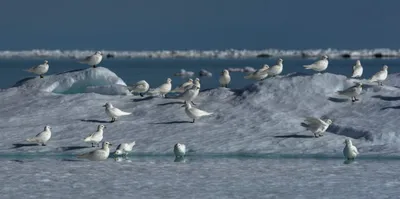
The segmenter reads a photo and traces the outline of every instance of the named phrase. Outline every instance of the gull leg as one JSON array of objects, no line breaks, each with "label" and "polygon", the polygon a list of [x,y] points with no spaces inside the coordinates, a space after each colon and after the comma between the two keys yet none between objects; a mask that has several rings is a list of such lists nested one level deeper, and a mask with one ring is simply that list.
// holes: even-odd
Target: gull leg
[{"label": "gull leg", "polygon": [[97,143],[97,147],[100,147],[100,143]]},{"label": "gull leg", "polygon": [[192,104],[196,106],[196,105],[192,100],[191,102]]},{"label": "gull leg", "polygon": [[93,143],[92,142],[92,147],[95,147]]},{"label": "gull leg", "polygon": [[116,121],[116,118],[112,117],[111,122],[112,123]]},{"label": "gull leg", "polygon": [[192,123],[195,123],[195,119],[193,119]]},{"label": "gull leg", "polygon": [[43,75],[40,75],[40,78],[43,78]]},{"label": "gull leg", "polygon": [[91,67],[96,68],[96,65],[94,65]]},{"label": "gull leg", "polygon": [[145,96],[141,93],[138,94],[142,97],[143,97]]},{"label": "gull leg", "polygon": [[42,143],[42,146],[46,146],[46,144],[44,143]]}]

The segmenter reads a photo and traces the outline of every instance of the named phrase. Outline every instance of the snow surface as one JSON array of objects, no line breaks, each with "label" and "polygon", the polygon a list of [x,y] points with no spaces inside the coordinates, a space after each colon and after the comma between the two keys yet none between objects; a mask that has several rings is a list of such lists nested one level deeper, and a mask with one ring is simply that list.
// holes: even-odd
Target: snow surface
[{"label": "snow surface", "polygon": [[[376,56],[389,57],[400,57],[400,49],[389,49],[385,48],[369,49],[348,50],[346,49],[332,49],[327,49],[287,50],[277,49],[251,50],[244,49],[208,50],[169,50],[147,51],[116,51],[104,50],[100,51],[106,56],[108,55],[114,58],[194,58],[217,58],[221,59],[244,58],[254,58],[259,56],[264,57],[318,57],[324,55],[328,55],[330,59],[341,58],[345,55],[355,59],[362,58],[372,58]],[[34,49],[35,50],[13,51],[0,51],[0,58],[63,58],[80,59],[95,53],[97,51],[81,50],[56,50]]]},{"label": "snow surface", "polygon": [[[357,195],[361,198],[373,198],[398,194],[398,181],[391,177],[398,169],[382,163],[366,163],[371,159],[399,159],[400,139],[398,128],[400,101],[398,74],[390,74],[383,87],[361,80],[365,85],[359,102],[354,103],[334,93],[353,85],[356,80],[329,73],[312,75],[290,74],[286,76],[268,79],[238,89],[216,88],[201,91],[195,102],[199,108],[215,114],[200,119],[194,123],[186,116],[181,100],[167,98],[145,97],[121,95],[118,85],[127,86],[120,78],[106,68],[99,67],[47,76],[43,79],[35,78],[18,82],[14,87],[0,90],[1,111],[0,130],[0,157],[7,159],[0,165],[2,179],[11,179],[0,190],[5,198],[22,198],[24,193],[33,197],[49,198],[64,195],[75,191],[76,197],[112,196],[147,198],[160,198],[190,195],[196,198],[247,198],[246,190],[252,193],[251,198],[267,197],[312,198],[326,194],[334,198],[343,198],[344,194],[355,196],[353,190],[345,188],[358,183],[364,192]],[[137,144],[130,156],[145,158],[117,164],[108,161],[97,163],[77,160],[74,156],[94,149],[82,141],[84,137],[95,131],[98,124],[103,124],[107,127],[104,131],[104,140],[115,144],[111,151],[120,143],[135,139]],[[315,138],[300,125],[304,118],[309,116],[328,118],[334,122],[322,138]],[[343,166],[342,151],[345,137],[352,138],[360,153],[356,163]],[[24,140],[39,133],[46,124],[52,126],[52,138],[45,147],[28,145]],[[111,123],[102,106],[109,101],[116,107],[133,114]],[[179,142],[187,146],[189,163],[173,163],[173,145]],[[322,163],[314,160],[305,162],[268,160],[269,157],[283,157],[301,158],[326,157],[335,159]],[[355,178],[342,168],[350,167],[360,181],[356,183],[349,182]],[[240,157],[261,157],[260,159],[240,160]],[[310,189],[310,192],[296,193],[299,188]],[[327,190],[342,188],[339,195]],[[218,85],[217,79],[205,79]],[[63,159],[64,161],[49,161],[49,159]],[[96,92],[85,93],[95,87]],[[226,160],[227,156],[239,158]],[[44,192],[36,192],[35,187]],[[25,190],[19,193],[16,188]],[[369,192],[370,188],[375,189],[373,193]],[[322,182],[326,187],[320,188]],[[385,180],[378,177],[393,179]]]},{"label": "snow surface", "polygon": [[[105,139],[117,143],[127,139],[138,140],[137,152],[162,154],[171,153],[171,145],[181,141],[196,153],[286,153],[292,154],[315,153],[340,154],[345,137],[355,138],[354,144],[360,148],[361,154],[370,153],[380,153],[382,144],[387,148],[382,152],[389,153],[397,153],[399,148],[398,144],[400,140],[397,132],[398,106],[400,91],[395,85],[381,87],[373,84],[365,85],[360,102],[352,103],[342,96],[337,96],[335,92],[353,85],[356,80],[328,73],[311,75],[290,74],[279,78],[272,78],[249,85],[241,89],[232,89],[220,88],[203,90],[195,101],[200,109],[214,113],[213,116],[203,118],[192,124],[185,114],[181,100],[146,97],[142,98],[138,96],[109,95],[118,91],[116,85],[105,87],[103,91],[99,85],[110,83],[125,85],[122,80],[106,68],[89,69],[48,76],[43,79],[36,78],[17,83],[19,86],[3,90],[0,97],[2,104],[0,109],[4,118],[0,123],[5,132],[13,132],[11,137],[9,133],[0,134],[3,146],[23,141],[26,134],[38,132],[45,125],[52,125],[54,135],[46,148],[28,147],[28,151],[43,150],[57,152],[60,147],[71,145],[82,145],[83,134],[91,133],[99,123],[107,123],[108,119],[102,106],[109,101],[115,106],[128,112],[133,111],[133,115],[121,118],[119,122],[106,124]],[[324,137],[317,139],[298,139],[313,135],[300,125],[304,118],[308,116],[330,118],[333,123]],[[108,94],[82,93],[67,95],[59,94],[91,90],[93,84],[98,91]],[[396,82],[396,74],[391,74],[387,83]],[[12,149],[18,151],[23,149]]]}]

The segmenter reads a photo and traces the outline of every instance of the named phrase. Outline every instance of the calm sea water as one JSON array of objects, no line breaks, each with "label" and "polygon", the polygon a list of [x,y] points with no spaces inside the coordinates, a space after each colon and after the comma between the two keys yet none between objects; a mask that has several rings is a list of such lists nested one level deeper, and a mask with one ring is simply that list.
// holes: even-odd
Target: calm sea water
[{"label": "calm sea water", "polygon": [[400,161],[380,160],[370,160],[360,159],[351,164],[343,164],[343,159],[329,158],[318,159],[310,158],[303,159],[291,158],[261,158],[187,157],[186,162],[174,162],[173,157],[132,157],[128,160],[116,161],[112,159],[102,162],[79,161],[74,159],[47,157],[43,156],[39,158],[2,158],[0,169],[0,177],[7,181],[0,189],[3,198],[147,198],[305,198],[397,198],[400,192],[398,188],[400,182],[397,176],[400,171]]},{"label": "calm sea water", "polygon": [[[193,71],[197,76],[200,69],[205,69],[213,73],[213,77],[209,78],[203,78],[202,83],[202,89],[213,88],[218,86],[218,77],[221,71],[225,68],[234,67],[232,68],[250,66],[256,69],[260,68],[263,64],[267,64],[271,66],[276,63],[276,59],[105,59],[100,65],[108,68],[114,72],[124,80],[128,85],[143,79],[149,82],[151,87],[155,87],[164,82],[167,77],[173,77],[173,86],[177,86],[187,80],[180,77],[174,77],[173,75],[183,69],[189,71]],[[8,88],[21,79],[31,76],[33,75],[23,70],[35,65],[41,64],[44,59],[0,59],[0,66],[2,72],[0,75],[0,88]],[[376,72],[380,70],[384,64],[389,65],[389,73],[395,73],[400,72],[400,59],[368,59],[361,60],[364,68],[364,78],[368,78]],[[84,68],[89,66],[78,63],[74,60],[68,59],[49,59],[50,67],[48,74],[55,74],[71,70]],[[312,71],[306,70],[301,65],[313,63],[314,59],[307,59],[289,58],[284,60],[284,67],[283,74],[296,72],[308,74],[314,73]],[[348,76],[352,73],[352,67],[356,61],[349,59],[339,59],[337,60],[331,60],[327,72],[341,74]],[[244,73],[236,72],[231,73],[232,78],[231,87],[239,88],[252,82],[253,81],[243,79]]]}]

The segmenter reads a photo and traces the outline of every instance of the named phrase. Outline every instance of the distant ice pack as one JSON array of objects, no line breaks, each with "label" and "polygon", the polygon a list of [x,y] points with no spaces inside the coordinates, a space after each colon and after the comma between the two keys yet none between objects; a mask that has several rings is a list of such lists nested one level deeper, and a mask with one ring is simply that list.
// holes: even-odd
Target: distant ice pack
[{"label": "distant ice pack", "polygon": [[[373,49],[360,49],[356,50],[338,49],[333,49],[329,48],[327,49],[285,50],[279,49],[248,50],[248,49],[204,50],[167,50],[145,51],[112,51],[102,50],[101,52],[104,54],[105,58],[171,58],[218,58],[222,59],[233,58],[254,58],[283,57],[319,57],[326,54],[330,59],[341,58],[367,58],[396,57],[400,57],[400,49],[394,49],[381,48]],[[57,50],[35,49],[34,50],[16,51],[0,51],[0,58],[35,58],[39,57],[46,58],[61,58],[80,59],[85,57],[90,54],[96,53],[94,51],[84,50]]]}]

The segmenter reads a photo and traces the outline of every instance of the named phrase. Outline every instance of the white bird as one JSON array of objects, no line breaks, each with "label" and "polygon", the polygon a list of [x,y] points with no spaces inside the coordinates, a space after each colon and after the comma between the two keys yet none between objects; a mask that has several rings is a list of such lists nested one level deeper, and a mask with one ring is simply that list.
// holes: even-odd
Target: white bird
[{"label": "white bird", "polygon": [[103,125],[98,125],[97,130],[97,131],[91,134],[84,139],[84,142],[90,143],[88,142],[92,143],[92,147],[94,147],[94,143],[96,143],[99,147],[99,143],[103,140],[103,129],[107,128]]},{"label": "white bird", "polygon": [[371,77],[370,81],[373,82],[377,82],[379,86],[380,84],[382,87],[383,83],[382,82],[387,79],[388,73],[388,66],[386,65],[384,65],[381,71],[377,72],[376,74]]},{"label": "white bird", "polygon": [[43,146],[46,146],[46,144],[49,140],[51,137],[51,127],[49,126],[45,126],[43,131],[36,135],[35,137],[26,139],[26,141],[35,143],[40,144]]},{"label": "white bird", "polygon": [[327,69],[329,63],[328,58],[328,56],[324,55],[323,55],[320,60],[317,61],[312,64],[308,65],[304,65],[304,68],[307,69],[311,69],[318,72],[321,72]]},{"label": "white bird", "polygon": [[139,81],[133,85],[128,88],[131,90],[131,93],[139,93],[140,96],[143,97],[145,92],[146,93],[149,90],[150,86],[145,80],[140,80],[142,81]]},{"label": "white bird", "polygon": [[111,117],[111,122],[115,122],[117,118],[123,116],[130,115],[133,113],[131,112],[125,112],[115,107],[112,107],[114,106],[110,103],[108,102],[102,107],[105,107],[105,111],[108,116]]},{"label": "white bird", "polygon": [[174,153],[176,158],[183,158],[186,152],[186,146],[183,144],[178,143],[174,145]]},{"label": "white bird", "polygon": [[96,52],[96,53],[90,56],[85,57],[84,59],[79,61],[81,63],[89,65],[93,67],[94,68],[96,68],[96,64],[97,66],[102,60],[102,53],[99,51]]},{"label": "white bird", "polygon": [[271,67],[267,70],[268,74],[268,76],[276,76],[282,73],[283,69],[283,59],[279,58],[277,61],[277,64]]},{"label": "white bird", "polygon": [[354,160],[357,156],[359,153],[356,147],[353,145],[351,140],[347,138],[346,140],[345,138],[345,142],[344,142],[346,146],[344,147],[343,152],[344,157],[348,160]]},{"label": "white bird", "polygon": [[189,78],[191,79],[188,79],[188,81],[183,83],[183,84],[173,90],[173,92],[178,92],[182,93],[183,92],[188,88],[190,88],[193,84],[193,79]]},{"label": "white bird", "polygon": [[324,120],[317,118],[311,117],[304,118],[306,123],[302,123],[302,126],[306,127],[308,131],[309,129],[314,135],[314,137],[318,137],[323,136],[323,134],[328,128],[332,122],[332,120],[328,119],[324,121]]},{"label": "white bird", "polygon": [[362,90],[362,83],[356,83],[356,85],[341,91],[336,92],[338,93],[338,94],[346,96],[351,97],[352,102],[358,101],[357,97],[361,94]]},{"label": "white bird", "polygon": [[133,142],[127,143],[121,143],[121,144],[117,146],[115,153],[117,155],[123,155],[127,156],[128,153],[131,152],[136,143],[134,140]]},{"label": "white bird", "polygon": [[269,67],[266,63],[264,66],[263,64],[263,67],[257,70],[256,71],[249,74],[244,77],[246,79],[260,80],[261,80],[265,79],[268,75],[268,71]]},{"label": "white bird", "polygon": [[214,113],[210,113],[196,108],[191,106],[192,105],[188,102],[187,102],[181,107],[185,107],[185,112],[187,115],[189,117],[194,120],[191,122],[194,123],[196,119],[198,119],[204,116],[212,115]]},{"label": "white bird", "polygon": [[219,80],[220,86],[223,87],[227,87],[231,80],[231,78],[228,70],[224,69],[221,73]]},{"label": "white bird", "polygon": [[360,77],[361,77],[363,72],[363,68],[361,64],[360,60],[357,60],[355,65],[353,67],[353,72],[351,77],[355,78]]},{"label": "white bird", "polygon": [[188,102],[193,104],[194,105],[196,104],[192,101],[198,96],[199,92],[199,87],[195,86],[197,85],[191,85],[193,86],[189,89],[185,90],[182,94],[177,97],[177,99],[180,99],[184,100],[184,103]]},{"label": "white bird", "polygon": [[109,145],[110,146],[112,146],[112,144],[108,142],[103,142],[103,145],[101,149],[99,149],[92,151],[88,153],[83,154],[76,156],[79,158],[84,158],[93,161],[100,161],[105,160],[109,157],[110,151]]},{"label": "white bird", "polygon": [[28,72],[34,73],[35,74],[40,75],[40,78],[43,78],[43,74],[47,73],[49,68],[49,65],[47,60],[45,60],[44,63],[37,66],[32,67],[26,70]]},{"label": "white bird", "polygon": [[[200,79],[198,78],[197,77],[194,81],[193,85],[197,86],[199,89],[201,88]],[[188,86],[184,88],[186,89],[184,90],[192,88],[192,86]]]},{"label": "white bird", "polygon": [[157,93],[161,95],[162,97],[166,97],[164,96],[171,91],[172,86],[171,82],[173,81],[169,78],[167,78],[167,81],[163,84],[161,85],[157,88],[152,91],[148,91],[153,94]]}]

